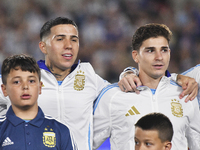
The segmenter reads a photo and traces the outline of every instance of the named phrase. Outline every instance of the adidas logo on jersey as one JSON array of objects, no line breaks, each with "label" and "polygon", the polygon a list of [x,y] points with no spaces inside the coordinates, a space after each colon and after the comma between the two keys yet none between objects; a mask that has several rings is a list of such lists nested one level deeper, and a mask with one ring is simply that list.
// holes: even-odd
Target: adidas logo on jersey
[{"label": "adidas logo on jersey", "polygon": [[125,116],[136,115],[136,114],[140,114],[138,110],[137,110],[133,105],[129,111],[128,109],[128,114],[127,112]]},{"label": "adidas logo on jersey", "polygon": [[2,147],[9,145],[11,145],[15,143],[11,141],[9,137],[7,137],[4,141],[2,145]]}]

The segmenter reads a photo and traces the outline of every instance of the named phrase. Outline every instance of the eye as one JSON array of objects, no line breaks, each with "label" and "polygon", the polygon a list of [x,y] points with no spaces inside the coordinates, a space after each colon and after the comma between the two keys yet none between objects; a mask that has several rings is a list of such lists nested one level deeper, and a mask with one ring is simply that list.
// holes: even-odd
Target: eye
[{"label": "eye", "polygon": [[35,83],[36,81],[32,79],[33,80],[28,81],[31,83]]},{"label": "eye", "polygon": [[152,144],[148,142],[144,143],[147,145],[145,146],[151,146]]},{"label": "eye", "polygon": [[162,49],[162,52],[168,52],[168,49]]},{"label": "eye", "polygon": [[139,142],[135,140],[135,145],[139,145]]},{"label": "eye", "polygon": [[74,38],[72,40],[73,42],[77,42],[79,40]]},{"label": "eye", "polygon": [[19,84],[20,82],[16,80],[17,81],[13,81],[13,84]]},{"label": "eye", "polygon": [[64,38],[58,38],[55,40],[60,41],[64,40],[62,39]]},{"label": "eye", "polygon": [[150,49],[148,49],[147,52],[150,53],[154,52],[154,50]]}]

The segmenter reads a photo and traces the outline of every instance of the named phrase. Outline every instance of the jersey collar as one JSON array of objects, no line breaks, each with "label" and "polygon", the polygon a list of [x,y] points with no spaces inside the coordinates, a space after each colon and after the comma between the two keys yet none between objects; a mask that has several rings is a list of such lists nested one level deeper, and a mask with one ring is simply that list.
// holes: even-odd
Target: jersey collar
[{"label": "jersey collar", "polygon": [[171,75],[169,71],[167,70],[166,69],[165,76],[170,77]]},{"label": "jersey collar", "polygon": [[[12,107],[11,105],[6,114],[6,116],[9,121],[10,122],[15,126],[17,126],[26,121],[24,121],[24,120],[16,116],[14,112],[13,111]],[[28,124],[32,124],[34,126],[40,127],[42,124],[44,120],[44,114],[41,109],[42,108],[38,107],[38,113],[36,117],[32,120],[28,122]]]},{"label": "jersey collar", "polygon": [[[40,68],[45,70],[49,72],[51,72],[45,64],[45,60],[40,60],[37,62]],[[78,65],[79,65],[81,61],[79,59],[78,64],[76,64],[72,65],[70,74]]]}]

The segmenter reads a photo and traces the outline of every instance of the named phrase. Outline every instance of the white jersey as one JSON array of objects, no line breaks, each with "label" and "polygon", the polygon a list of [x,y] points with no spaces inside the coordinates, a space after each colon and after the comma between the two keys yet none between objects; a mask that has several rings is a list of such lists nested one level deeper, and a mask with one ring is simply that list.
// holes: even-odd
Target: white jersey
[{"label": "white jersey", "polygon": [[135,144],[134,140],[135,124],[141,117],[149,113],[155,112],[159,112],[164,114],[169,117],[173,125],[174,133],[172,141],[172,150],[188,150],[188,145],[190,148],[190,150],[200,150],[200,114],[197,99],[195,99],[185,104],[184,99],[179,99],[179,95],[183,89],[168,78],[164,76],[161,80],[156,90],[155,94],[152,94],[151,89],[145,86],[140,87],[140,94],[132,93],[125,93],[120,90],[117,84],[113,84],[106,87],[100,94],[94,105],[94,122],[93,149],[97,148],[110,136],[111,150],[134,150]]},{"label": "white jersey", "polygon": [[[196,65],[195,67],[193,67],[182,73],[180,74],[194,78],[198,84],[198,90],[199,88],[197,98],[198,98],[199,106],[200,108],[200,64]],[[131,72],[137,75],[139,75],[139,71],[136,68],[132,67],[129,67],[125,68],[123,72],[120,74],[120,78],[118,79],[121,79],[126,72]],[[167,70],[166,75],[166,76],[171,78],[172,80],[176,82],[177,78],[176,78],[178,74],[174,73],[171,74],[171,76]]]},{"label": "white jersey", "polygon": [[44,61],[39,61],[38,63],[41,69],[41,80],[43,83],[42,90],[42,94],[39,96],[38,103],[44,113],[50,115],[63,123],[67,125],[72,132],[76,142],[79,150],[92,150],[93,130],[93,103],[99,94],[102,89],[110,83],[104,80],[94,72],[94,70],[90,63],[79,63],[71,73],[65,78],[60,86],[59,86],[57,81],[53,74],[47,68]]},{"label": "white jersey", "polygon": [[[196,65],[195,67],[193,67],[186,71],[181,74],[184,75],[194,78],[198,84],[198,90],[199,88],[197,97],[200,105],[200,64]],[[177,81],[176,80],[176,79],[173,78],[173,80]]]}]

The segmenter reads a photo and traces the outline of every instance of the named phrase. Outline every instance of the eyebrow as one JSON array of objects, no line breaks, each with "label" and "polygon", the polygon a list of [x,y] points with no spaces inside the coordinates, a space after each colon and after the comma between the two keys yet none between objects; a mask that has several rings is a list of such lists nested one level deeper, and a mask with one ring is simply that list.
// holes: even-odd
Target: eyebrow
[{"label": "eyebrow", "polygon": [[163,46],[160,48],[170,48],[167,46]]},{"label": "eyebrow", "polygon": [[[30,75],[32,76],[28,76],[28,78],[36,78],[38,77],[34,76]],[[13,77],[13,79],[19,78],[23,78],[20,76],[17,76]]]},{"label": "eyebrow", "polygon": [[[66,37],[66,35],[61,34],[59,35],[55,35],[54,38],[61,37]],[[72,35],[69,37],[74,38],[80,39],[79,38],[79,37],[75,35]]]},{"label": "eyebrow", "polygon": [[[154,49],[156,47],[151,46],[153,47],[145,47],[145,49]],[[167,46],[163,46],[160,48],[170,48]]]},{"label": "eyebrow", "polygon": [[38,78],[35,76],[28,76],[28,78]]}]

